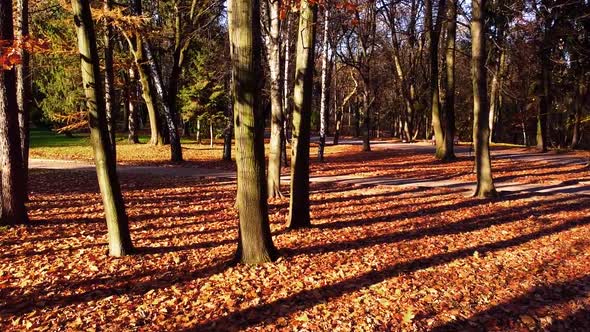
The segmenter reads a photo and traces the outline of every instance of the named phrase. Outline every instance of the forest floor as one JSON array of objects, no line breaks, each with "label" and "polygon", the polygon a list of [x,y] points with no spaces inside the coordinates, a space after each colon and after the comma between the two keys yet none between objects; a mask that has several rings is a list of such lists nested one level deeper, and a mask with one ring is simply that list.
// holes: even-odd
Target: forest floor
[{"label": "forest floor", "polygon": [[[236,248],[237,212],[234,207],[235,181],[229,177],[204,177],[181,173],[170,165],[171,175],[121,171],[121,180],[137,255],[115,259],[106,256],[106,228],[94,173],[83,169],[34,169],[31,173],[31,200],[28,207],[32,225],[0,229],[0,330],[166,330],[225,331],[244,330],[327,331],[422,331],[539,330],[588,331],[590,327],[590,196],[583,194],[590,184],[590,170],[583,154],[550,154],[535,158],[525,149],[496,148],[493,167],[496,182],[521,185],[495,199],[477,199],[466,196],[465,189],[475,181],[468,149],[464,147],[457,161],[449,164],[435,161],[428,146],[404,150],[380,141],[373,152],[360,152],[360,146],[351,143],[328,151],[326,163],[312,161],[311,210],[313,228],[288,232],[284,226],[288,210],[288,197],[269,201],[272,237],[282,256],[277,262],[253,266],[229,264]],[[183,168],[232,171],[231,163],[193,161]],[[444,187],[422,184],[451,180]]]}]

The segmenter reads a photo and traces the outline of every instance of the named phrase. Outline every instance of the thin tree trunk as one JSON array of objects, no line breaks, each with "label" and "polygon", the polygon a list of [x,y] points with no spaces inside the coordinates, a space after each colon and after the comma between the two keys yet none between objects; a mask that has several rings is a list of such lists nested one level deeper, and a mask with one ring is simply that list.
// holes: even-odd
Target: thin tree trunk
[{"label": "thin tree trunk", "polygon": [[135,144],[139,143],[137,131],[138,127],[138,110],[135,103],[137,96],[137,87],[135,79],[135,71],[134,67],[129,69],[127,92],[128,117],[128,139],[129,143]]},{"label": "thin tree trunk", "polygon": [[[356,94],[358,87],[358,82],[355,78],[351,70],[351,77],[355,85],[355,86],[351,92],[345,97],[340,108],[340,110],[337,114],[336,125],[333,144],[338,145],[339,144],[339,140],[341,127],[342,117],[343,117],[344,109],[349,102],[352,97]],[[350,115],[349,117],[349,123],[350,121]]]},{"label": "thin tree trunk", "polygon": [[[231,161],[232,157],[232,140],[234,128],[233,123],[234,114],[232,101],[233,97],[231,97],[231,88],[230,90],[230,100],[228,103],[226,111],[227,122],[226,126],[224,130],[224,138],[223,161]],[[230,80],[230,87],[231,85],[231,78]]]},{"label": "thin tree trunk", "polygon": [[289,88],[290,67],[291,51],[291,41],[290,37],[291,29],[291,21],[290,16],[291,15],[287,14],[286,23],[286,28],[284,40],[285,49],[284,52],[284,62],[283,85],[283,138],[281,156],[281,161],[284,166],[288,165],[287,154],[287,143],[290,123],[289,120],[290,108],[289,95],[291,91]]},{"label": "thin tree trunk", "polygon": [[445,149],[444,138],[444,134],[442,128],[440,109],[440,100],[438,84],[439,80],[438,49],[442,19],[442,13],[444,13],[445,0],[439,0],[439,6],[436,21],[433,26],[432,16],[433,16],[432,0],[425,0],[425,5],[427,24],[426,28],[429,33],[429,47],[430,69],[430,96],[432,119],[432,127],[434,131],[436,146],[436,151],[435,156],[439,159],[443,159],[445,156],[444,147]]},{"label": "thin tree trunk", "polygon": [[99,60],[92,18],[88,0],[71,0],[77,31],[78,46],[81,57],[81,69],[89,117],[90,130],[98,180],[103,202],[108,231],[109,251],[110,255],[118,257],[130,254],[133,250],[123,199],[116,170],[116,164],[111,151],[106,116],[106,108],[103,91],[103,87],[100,83],[100,77]]},{"label": "thin tree trunk", "polygon": [[446,41],[446,53],[445,57],[446,61],[446,67],[445,96],[444,112],[445,116],[444,153],[442,159],[446,161],[454,160],[456,158],[454,152],[455,124],[455,83],[456,31],[456,25],[457,13],[456,0],[449,0],[448,5],[447,40]]},{"label": "thin tree trunk", "polygon": [[472,5],[472,20],[471,24],[472,46],[472,66],[473,98],[474,123],[473,130],[473,138],[475,150],[475,166],[477,177],[477,185],[474,196],[479,197],[493,197],[497,195],[492,176],[491,162],[489,146],[489,136],[490,132],[488,122],[489,111],[485,63],[486,50],[485,37],[485,12],[486,0],[473,0]]},{"label": "thin tree trunk", "polygon": [[252,264],[273,261],[277,256],[277,251],[272,242],[268,214],[267,191],[265,173],[264,140],[264,115],[260,103],[260,88],[258,76],[261,68],[260,47],[260,8],[258,0],[230,0],[228,6],[228,14],[232,69],[232,91],[234,103],[234,111],[237,173],[238,177],[237,204],[239,212],[239,235],[236,259],[241,262]]},{"label": "thin tree trunk", "polygon": [[[25,182],[25,175],[23,165],[23,158],[19,126],[19,119],[16,82],[16,69],[0,68],[0,160],[2,164],[1,173],[1,210],[0,224],[23,224],[28,222],[25,204],[26,199]],[[13,17],[12,1],[0,1],[0,40],[6,41],[10,43],[14,42]]]},{"label": "thin tree trunk", "polygon": [[265,0],[267,5],[268,17],[267,22],[268,33],[266,40],[266,49],[267,59],[270,69],[270,91],[271,113],[271,132],[267,182],[268,188],[268,194],[270,198],[283,197],[280,189],[281,157],[281,153],[284,139],[283,135],[284,113],[281,86],[282,81],[281,77],[280,54],[281,49],[280,36],[280,17],[279,19],[280,5],[279,0]]},{"label": "thin tree trunk", "polygon": [[324,150],[326,142],[326,134],[328,117],[329,99],[329,83],[328,70],[330,53],[329,51],[330,47],[329,40],[329,29],[330,9],[325,6],[324,13],[324,17],[323,40],[322,44],[324,54],[322,58],[321,77],[321,90],[320,113],[320,123],[319,140],[318,159],[320,162],[324,162]]},{"label": "thin tree trunk", "polygon": [[210,140],[210,149],[214,148],[213,147],[214,134],[213,133],[213,119],[210,118],[209,121]]},{"label": "thin tree trunk", "polygon": [[[28,196],[28,167],[30,140],[29,125],[30,112],[32,103],[32,86],[31,79],[30,56],[29,52],[23,48],[18,49],[21,59],[21,63],[16,66],[17,91],[18,117],[20,133],[23,167],[25,196]],[[17,0],[15,13],[16,13],[15,21],[16,25],[15,30],[15,34],[18,39],[25,40],[29,37],[29,11],[28,0]]]},{"label": "thin tree trunk", "polygon": [[165,120],[170,141],[171,153],[171,161],[177,163],[182,162],[183,161],[181,144],[176,121],[175,120],[175,114],[176,110],[171,109],[166,101],[168,100],[163,85],[159,69],[157,67],[156,62],[152,54],[151,48],[148,42],[146,40],[143,44],[146,58],[150,72],[150,75],[156,94],[162,105],[163,113]]},{"label": "thin tree trunk", "polygon": [[296,57],[294,99],[292,145],[291,172],[290,210],[288,222],[288,229],[310,227],[309,174],[309,153],[312,98],[314,57],[315,49],[315,32],[317,12],[317,6],[306,0],[301,1]]},{"label": "thin tree trunk", "polygon": [[[114,51],[113,30],[113,25],[107,17],[105,24],[104,41],[104,53],[105,69],[104,78],[105,92],[106,114],[109,136],[110,143],[112,146],[111,150],[116,161],[116,117],[118,110],[118,103],[116,98],[113,51]],[[112,9],[113,0],[104,0],[104,9],[107,11]]]},{"label": "thin tree trunk", "polygon": [[361,126],[362,130],[363,152],[371,152],[370,141],[370,110],[372,106],[374,99],[369,100],[369,92],[366,86],[370,82],[364,82],[365,90],[362,94],[362,105],[363,109],[362,116],[362,122]]},{"label": "thin tree trunk", "polygon": [[552,94],[551,96],[552,72],[551,57],[552,47],[550,44],[550,37],[549,37],[551,26],[549,15],[551,15],[547,10],[545,5],[545,9],[543,10],[545,19],[544,34],[543,42],[540,50],[541,66],[541,78],[542,92],[539,103],[537,122],[537,149],[543,152],[547,152],[548,141],[547,128],[547,121],[548,115],[552,108]]},{"label": "thin tree trunk", "polygon": [[584,98],[587,93],[587,88],[584,81],[585,73],[583,70],[577,75],[576,90],[576,96],[574,100],[574,118],[572,138],[569,148],[571,149],[575,149],[579,143],[581,136],[580,130],[582,114]]}]

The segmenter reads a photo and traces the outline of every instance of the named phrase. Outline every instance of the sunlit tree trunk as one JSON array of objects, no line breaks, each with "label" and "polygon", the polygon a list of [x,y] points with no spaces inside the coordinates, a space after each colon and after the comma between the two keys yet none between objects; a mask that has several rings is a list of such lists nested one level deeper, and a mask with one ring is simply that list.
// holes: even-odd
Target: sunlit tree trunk
[{"label": "sunlit tree trunk", "polygon": [[317,11],[317,6],[305,0],[301,0],[296,57],[293,118],[291,173],[290,211],[288,219],[288,229],[310,227],[309,176],[309,158],[310,130],[312,99],[315,41],[315,31]]},{"label": "sunlit tree trunk", "polygon": [[[358,88],[358,82],[355,78],[351,70],[351,77],[355,85],[352,91],[344,98],[339,110],[336,116],[336,125],[334,135],[334,139],[333,143],[334,145],[338,145],[339,144],[339,140],[341,128],[342,119],[344,111],[344,109],[351,99],[356,93]],[[349,119],[350,121],[350,117],[349,115]]]},{"label": "sunlit tree trunk", "polygon": [[[223,133],[224,138],[224,142],[223,155],[222,159],[226,161],[231,161],[232,157],[232,142],[234,127],[234,120],[233,101],[232,103],[233,98],[231,95],[231,88],[230,90],[230,96],[226,111],[227,123]],[[230,80],[230,87],[231,85],[231,78]]]},{"label": "sunlit tree trunk", "polygon": [[283,92],[283,136],[281,156],[281,161],[283,165],[288,165],[287,154],[287,140],[290,124],[289,120],[290,108],[290,86],[289,82],[290,73],[291,47],[291,40],[290,36],[291,30],[291,19],[289,14],[287,14],[286,21],[286,25],[284,41],[284,53]]},{"label": "sunlit tree trunk", "polygon": [[234,105],[234,114],[236,145],[237,181],[238,186],[237,195],[237,205],[239,212],[239,235],[237,255],[237,260],[244,263],[252,264],[272,261],[276,258],[277,252],[272,242],[268,214],[267,191],[265,173],[264,140],[264,115],[260,103],[260,81],[258,76],[261,69],[261,62],[260,51],[261,46],[259,0],[230,0],[228,6],[228,16],[232,69],[232,90]]},{"label": "sunlit tree trunk", "polygon": [[265,20],[267,32],[266,39],[266,48],[267,60],[270,68],[270,91],[271,113],[271,131],[270,146],[267,182],[268,180],[268,193],[270,198],[282,197],[280,186],[281,158],[282,145],[284,140],[283,135],[284,113],[281,86],[283,82],[281,78],[281,72],[280,55],[281,47],[280,20],[279,16],[280,6],[279,0],[262,0],[266,1],[267,19]]},{"label": "sunlit tree trunk", "polygon": [[[16,69],[0,68],[0,150],[1,172],[1,211],[0,224],[22,224],[28,222],[25,204],[26,199],[25,182],[25,175],[23,165],[23,158],[19,126],[19,119],[16,82]],[[14,41],[13,9],[11,1],[0,1],[0,40],[10,43]]]},{"label": "sunlit tree trunk", "polygon": [[[21,58],[21,63],[16,66],[17,90],[18,116],[21,144],[23,166],[25,193],[26,196],[28,192],[28,166],[30,141],[29,124],[30,113],[32,102],[32,90],[30,60],[30,52],[21,47],[18,51]],[[29,0],[17,0],[15,11],[15,35],[18,39],[25,40],[29,37]]]},{"label": "sunlit tree trunk", "polygon": [[[162,140],[160,139],[162,135],[160,128],[156,99],[150,81],[150,74],[147,65],[147,60],[143,48],[143,39],[139,33],[135,33],[128,41],[135,61],[142,90],[142,97],[146,105],[150,126],[150,139],[149,144],[154,145],[163,144]],[[133,15],[138,16],[142,16],[142,4],[141,0],[130,0],[130,5]]]},{"label": "sunlit tree trunk", "polygon": [[489,114],[485,59],[487,55],[486,51],[485,32],[485,12],[486,0],[472,0],[472,20],[471,24],[472,46],[472,66],[473,98],[473,108],[474,116],[473,137],[475,152],[475,166],[477,177],[477,185],[474,196],[479,197],[493,197],[497,195],[492,176],[491,162],[489,146],[489,138],[490,130],[488,124],[488,118]]},{"label": "sunlit tree trunk", "polygon": [[456,0],[448,0],[447,8],[448,8],[447,34],[446,41],[446,52],[445,56],[446,66],[445,95],[444,113],[445,115],[444,152],[442,159],[448,161],[455,159],[454,149],[455,127],[455,83],[456,31],[456,25],[457,13]]},{"label": "sunlit tree trunk", "polygon": [[171,150],[171,162],[182,162],[183,160],[181,144],[177,124],[175,118],[175,114],[176,110],[171,109],[167,101],[167,95],[164,89],[163,83],[162,83],[160,71],[152,54],[151,47],[147,41],[143,43],[144,50],[154,89],[159,100],[162,105],[163,112],[162,112],[166,123]]},{"label": "sunlit tree trunk", "polygon": [[[114,61],[113,54],[114,50],[113,31],[113,25],[107,17],[105,24],[104,41],[104,57],[105,71],[104,75],[105,93],[106,113],[109,135],[109,139],[112,146],[112,151],[116,161],[116,117],[118,110],[118,103],[116,97],[114,67]],[[104,0],[104,9],[107,11],[112,9],[113,0]]]},{"label": "sunlit tree trunk", "polygon": [[103,202],[108,231],[109,253],[113,256],[123,256],[132,252],[133,248],[128,226],[128,222],[116,169],[116,164],[111,151],[106,115],[106,107],[104,98],[103,87],[100,77],[99,60],[92,17],[88,0],[71,0],[77,32],[78,46],[80,52],[82,77],[88,112],[92,144],[98,180]]},{"label": "sunlit tree trunk", "polygon": [[550,16],[551,14],[547,7],[546,1],[542,1],[542,16],[544,17],[543,38],[539,56],[541,60],[541,94],[539,104],[537,120],[537,149],[546,153],[548,144],[547,125],[547,121],[548,115],[552,108],[552,101],[553,101],[551,92],[552,76],[552,70],[551,57],[552,49],[550,33],[552,24]]},{"label": "sunlit tree trunk", "polygon": [[328,124],[329,92],[329,80],[330,80],[328,67],[330,66],[330,54],[329,31],[330,10],[327,6],[324,10],[324,16],[323,39],[322,45],[323,51],[321,74],[321,89],[320,112],[320,123],[319,140],[318,158],[320,162],[324,162],[324,150],[326,142],[326,133]]},{"label": "sunlit tree trunk", "polygon": [[134,68],[129,68],[128,82],[129,86],[126,87],[128,97],[126,101],[128,106],[128,139],[129,143],[135,144],[139,143],[137,131],[138,127],[138,110],[135,103],[137,96],[137,91],[135,77],[135,72]]}]

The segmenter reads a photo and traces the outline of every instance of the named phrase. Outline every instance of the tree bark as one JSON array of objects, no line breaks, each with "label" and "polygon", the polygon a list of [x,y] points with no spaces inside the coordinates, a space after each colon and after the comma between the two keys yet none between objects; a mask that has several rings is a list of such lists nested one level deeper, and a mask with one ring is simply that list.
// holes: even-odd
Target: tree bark
[{"label": "tree bark", "polygon": [[280,6],[279,0],[265,0],[267,7],[267,16],[266,25],[267,29],[266,48],[267,60],[270,68],[270,91],[271,113],[271,132],[267,182],[268,188],[268,194],[270,198],[283,197],[280,188],[281,158],[281,154],[284,138],[283,126],[284,122],[283,104],[281,86],[282,81],[281,76],[280,53],[281,49],[280,22],[279,16]]},{"label": "tree bark", "polygon": [[[18,116],[21,144],[23,167],[25,192],[25,196],[28,196],[28,167],[30,140],[29,123],[30,113],[32,102],[32,84],[31,79],[30,56],[29,52],[21,47],[18,51],[21,58],[21,63],[16,66],[17,92]],[[17,39],[25,40],[29,38],[29,4],[28,0],[17,0],[15,11],[16,15],[15,20],[16,25],[15,32]]]},{"label": "tree bark", "polygon": [[[110,143],[112,146],[112,151],[115,161],[116,159],[116,118],[118,111],[118,103],[116,99],[115,79],[114,70],[114,61],[113,54],[114,50],[113,33],[113,25],[107,17],[105,24],[104,41],[104,55],[105,71],[104,78],[105,92],[106,114],[109,136]],[[104,9],[107,11],[112,9],[113,0],[104,0]]]},{"label": "tree bark", "polygon": [[232,66],[232,90],[234,106],[234,114],[236,145],[236,159],[238,180],[237,203],[239,214],[239,238],[236,259],[241,262],[251,264],[273,261],[277,256],[277,251],[272,242],[268,214],[267,191],[265,175],[264,136],[264,115],[260,103],[260,88],[258,76],[261,68],[260,47],[260,5],[258,0],[230,0],[228,6],[228,17]]},{"label": "tree bark", "polygon": [[138,125],[138,117],[137,108],[135,103],[137,96],[137,87],[135,79],[135,69],[130,67],[128,78],[127,94],[128,98],[126,102],[128,106],[128,139],[129,143],[135,144],[139,143],[137,131]]},{"label": "tree bark", "polygon": [[323,42],[322,41],[323,52],[321,72],[321,89],[320,112],[320,124],[319,139],[318,160],[322,163],[324,160],[324,150],[326,142],[326,132],[328,124],[329,92],[329,80],[330,80],[328,68],[330,64],[329,22],[330,18],[330,9],[325,6],[324,13]]},{"label": "tree bark", "polygon": [[479,197],[495,197],[497,194],[493,181],[489,145],[489,140],[490,130],[488,124],[489,111],[485,62],[486,53],[485,34],[485,16],[486,0],[473,0],[472,5],[472,20],[471,24],[472,46],[472,66],[473,98],[473,108],[474,116],[473,137],[475,152],[475,166],[477,177],[477,184],[474,196]]},{"label": "tree bark", "polygon": [[[26,199],[25,182],[25,174],[23,166],[23,158],[19,126],[19,112],[17,98],[16,73],[15,69],[0,68],[0,160],[2,164],[1,173],[1,211],[0,224],[23,224],[28,222],[25,204]],[[14,40],[12,1],[0,1],[0,40],[6,41],[12,44]]]},{"label": "tree bark", "polygon": [[547,152],[548,141],[547,128],[547,121],[548,115],[552,108],[552,96],[551,92],[552,76],[552,72],[551,55],[553,48],[551,44],[551,36],[550,38],[551,29],[550,14],[543,0],[542,16],[544,17],[543,38],[539,56],[541,60],[541,89],[542,89],[538,111],[537,124],[537,149],[543,152]]},{"label": "tree bark", "polygon": [[425,0],[426,22],[429,38],[430,80],[430,101],[432,117],[432,125],[434,132],[436,147],[435,157],[442,160],[445,156],[444,134],[442,128],[440,109],[439,80],[438,50],[442,20],[442,15],[444,12],[445,0],[439,0],[439,6],[436,17],[436,21],[433,26],[433,15],[432,0]]},{"label": "tree bark", "polygon": [[446,51],[445,57],[446,65],[445,96],[444,113],[445,115],[444,152],[442,159],[446,161],[450,161],[456,158],[454,153],[455,123],[455,83],[456,31],[456,25],[457,13],[456,0],[449,0],[448,5],[448,17],[447,28]]},{"label": "tree bark", "polygon": [[78,46],[80,52],[82,77],[88,112],[91,137],[98,180],[103,202],[108,231],[109,251],[110,255],[118,257],[130,254],[133,250],[124,204],[116,169],[116,163],[113,157],[109,140],[105,103],[102,83],[100,79],[99,59],[90,7],[88,0],[71,0],[77,32]]},{"label": "tree bark", "polygon": [[293,118],[291,173],[290,211],[288,221],[288,228],[293,229],[311,226],[310,215],[309,186],[309,161],[310,131],[314,64],[315,42],[315,32],[317,13],[317,6],[306,0],[301,0],[296,57]]}]

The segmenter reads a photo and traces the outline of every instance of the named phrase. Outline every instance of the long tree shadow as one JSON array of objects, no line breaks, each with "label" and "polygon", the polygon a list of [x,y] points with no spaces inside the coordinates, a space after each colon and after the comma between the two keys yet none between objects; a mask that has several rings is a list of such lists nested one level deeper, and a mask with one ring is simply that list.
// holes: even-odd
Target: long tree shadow
[{"label": "long tree shadow", "polygon": [[511,239],[470,247],[463,249],[434,255],[392,265],[384,269],[365,273],[355,277],[317,288],[305,290],[276,301],[234,312],[228,315],[196,325],[188,331],[202,331],[206,330],[219,331],[233,331],[262,323],[267,324],[277,319],[344,295],[370,286],[399,275],[446,264],[456,260],[471,256],[476,251],[484,255],[512,247],[518,246],[537,239],[569,230],[576,227],[590,224],[590,217],[575,221],[567,222],[527,234],[518,236]]},{"label": "long tree shadow", "polygon": [[[469,330],[478,325],[481,330],[507,330],[516,329],[515,322],[519,322],[521,316],[526,315],[532,318],[526,323],[535,326],[528,326],[521,322],[523,328],[531,330],[542,330],[543,327],[539,325],[539,321],[534,318],[537,310],[574,300],[587,297],[590,286],[590,274],[564,282],[541,285],[532,289],[525,294],[478,313],[466,319],[445,324],[434,328],[432,332],[455,331],[462,331]],[[548,330],[573,331],[575,327],[580,331],[588,331],[590,327],[590,320],[589,309],[581,310],[561,321],[555,320]]]}]

